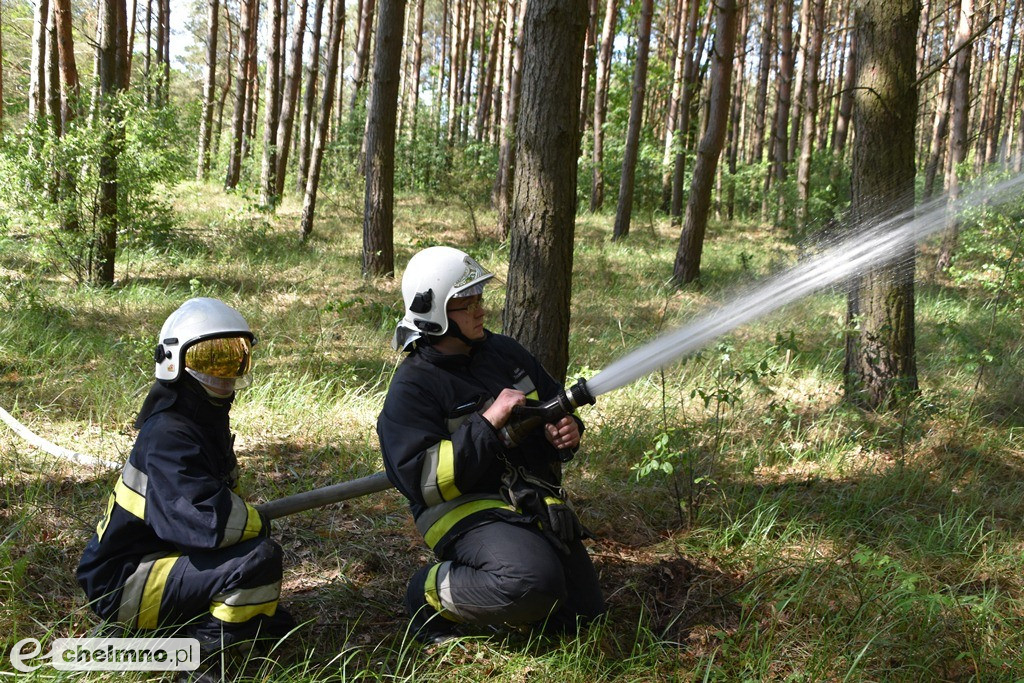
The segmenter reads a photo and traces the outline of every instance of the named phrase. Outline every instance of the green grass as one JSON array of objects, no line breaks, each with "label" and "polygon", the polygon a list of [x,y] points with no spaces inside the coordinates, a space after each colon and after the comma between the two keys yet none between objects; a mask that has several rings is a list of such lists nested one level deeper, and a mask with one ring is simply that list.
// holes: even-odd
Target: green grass
[{"label": "green grass", "polygon": [[[408,575],[429,556],[394,490],[274,522],[287,557],[283,601],[305,624],[268,659],[251,658],[244,671],[258,680],[307,681],[365,680],[634,681],[695,680],[1016,680],[1024,669],[1024,530],[1024,395],[1021,311],[971,284],[926,272],[917,287],[919,398],[889,413],[864,413],[841,401],[845,297],[830,291],[802,300],[687,359],[604,396],[581,413],[588,426],[583,449],[566,470],[584,524],[600,536],[591,546],[610,607],[608,618],[574,639],[472,638],[425,650],[406,642],[401,600]],[[186,182],[166,192],[180,216],[176,232],[137,246],[123,258],[118,287],[107,290],[73,286],[11,219],[0,235],[0,404],[38,433],[60,445],[121,462],[135,436],[131,423],[151,380],[153,339],[164,318],[189,296],[218,296],[242,311],[257,332],[255,384],[240,394],[232,414],[245,486],[254,500],[266,500],[368,474],[381,468],[374,423],[399,357],[388,346],[401,307],[398,281],[361,278],[359,205],[341,189],[328,194],[310,243],[298,244],[296,199],[288,198],[275,217],[259,214],[245,198]],[[590,377],[623,353],[798,258],[784,234],[745,225],[713,224],[705,247],[702,286],[677,290],[668,285],[678,236],[666,222],[638,225],[627,241],[611,243],[610,216],[584,216],[578,219],[569,376]],[[47,459],[4,428],[0,433],[0,619],[0,671],[7,671],[9,648],[20,638],[82,636],[94,623],[74,582],[73,571],[115,476]],[[427,244],[451,244],[467,250],[502,276],[508,269],[508,248],[493,238],[493,214],[403,195],[396,210],[397,268]],[[646,452],[670,460],[674,471],[636,478]]]}]

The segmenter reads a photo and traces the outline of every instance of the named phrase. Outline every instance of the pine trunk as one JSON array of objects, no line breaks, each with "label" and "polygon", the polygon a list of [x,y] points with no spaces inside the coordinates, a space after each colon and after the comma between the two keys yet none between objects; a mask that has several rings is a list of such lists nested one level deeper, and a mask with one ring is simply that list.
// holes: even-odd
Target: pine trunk
[{"label": "pine trunk", "polygon": [[327,62],[315,140],[311,155],[300,224],[302,240],[306,241],[312,232],[324,149],[329,131],[331,116],[341,43],[340,37],[344,23],[344,0],[332,0],[329,22],[330,27]]},{"label": "pine trunk", "polygon": [[508,90],[503,106],[503,136],[499,159],[499,165],[495,189],[492,193],[492,201],[495,205],[498,223],[499,238],[503,240],[509,235],[510,230],[511,212],[510,207],[514,185],[515,165],[516,161],[515,150],[520,110],[520,94],[523,66],[524,37],[523,39],[525,14],[528,9],[528,0],[518,0],[518,13],[515,32],[509,34],[515,36],[515,46],[513,51],[509,77]]},{"label": "pine trunk", "polygon": [[617,16],[617,0],[606,0],[606,4],[599,55],[596,66],[593,125],[592,176],[590,211],[597,212],[602,208],[604,199],[603,156],[604,127],[610,78],[613,47],[616,32],[615,27]]},{"label": "pine trunk", "polygon": [[196,178],[199,182],[205,180],[209,167],[209,153],[213,116],[214,96],[216,84],[217,46],[219,23],[219,0],[208,0],[208,12],[207,17],[208,25],[204,93],[200,125],[199,143]]},{"label": "pine trunk", "polygon": [[394,192],[394,159],[396,131],[396,119],[402,51],[405,0],[380,0],[372,82],[368,112],[365,199],[363,235],[362,271],[364,276],[394,276],[393,216]]},{"label": "pine trunk", "polygon": [[244,122],[245,114],[248,108],[246,98],[248,87],[250,54],[251,16],[250,5],[259,0],[241,0],[240,8],[239,61],[236,76],[235,101],[233,117],[232,144],[230,152],[225,184],[226,189],[234,189],[239,181],[242,156],[242,146],[244,135]]},{"label": "pine trunk", "polygon": [[99,21],[101,33],[98,49],[98,76],[100,91],[99,109],[103,124],[98,163],[99,187],[97,218],[98,232],[95,252],[97,265],[92,278],[97,284],[109,286],[114,283],[118,225],[118,158],[124,134],[116,99],[122,88],[122,77],[119,70],[123,65],[124,36],[119,30],[125,10],[125,0],[101,0]]},{"label": "pine trunk", "polygon": [[653,11],[653,0],[642,0],[636,59],[634,73],[630,114],[621,173],[619,193],[612,240],[618,240],[628,235],[630,225],[635,184],[635,170],[638,157],[639,144],[646,87],[651,26]]},{"label": "pine trunk", "polygon": [[[798,192],[797,223],[800,228],[805,228],[809,215],[811,163],[815,138],[818,106],[819,70],[825,26],[825,0],[813,0],[813,9],[807,14],[811,24],[808,28],[808,41],[804,53],[805,67],[804,102],[797,177]],[[812,0],[804,0],[810,4]]]},{"label": "pine trunk", "polygon": [[[852,212],[855,229],[865,228],[914,208],[916,91],[915,39],[920,9],[918,0],[860,0],[854,16],[860,57],[857,62],[852,179]],[[848,299],[848,327],[855,330],[847,334],[845,375],[847,398],[872,408],[884,407],[917,390],[914,331],[914,247],[904,254],[894,255],[891,261],[856,279]]]},{"label": "pine trunk", "polygon": [[748,159],[751,163],[760,164],[763,158],[765,139],[768,83],[770,71],[774,53],[772,49],[775,17],[775,0],[764,0],[761,33],[757,87],[754,106],[753,152]]},{"label": "pine trunk", "polygon": [[293,28],[289,58],[290,67],[284,86],[282,108],[277,137],[277,169],[275,175],[275,194],[279,201],[283,195],[289,155],[292,145],[293,128],[297,106],[299,88],[302,78],[303,47],[305,34],[308,0],[298,0],[295,22]]},{"label": "pine trunk", "polygon": [[525,52],[521,112],[516,132],[515,187],[511,208],[510,261],[503,324],[504,330],[531,351],[557,380],[564,380],[568,359],[568,343],[575,220],[577,153],[575,145],[584,41],[587,22],[587,0],[531,0],[522,25]]},{"label": "pine trunk", "polygon": [[30,75],[28,112],[29,120],[34,123],[40,123],[45,116],[46,105],[45,101],[46,79],[45,65],[46,43],[46,25],[50,12],[48,0],[38,0],[33,17],[32,48]]},{"label": "pine trunk", "polygon": [[311,62],[307,75],[304,93],[303,112],[298,150],[296,188],[299,193],[304,192],[307,180],[315,114],[317,86],[320,68],[321,32],[325,0],[316,0],[311,39]]},{"label": "pine trunk", "polygon": [[350,96],[350,110],[355,108],[360,94],[365,83],[368,69],[369,48],[376,0],[363,0],[356,45],[356,59],[353,65],[353,71],[354,77],[353,90]]},{"label": "pine trunk", "polygon": [[277,203],[276,189],[277,185],[276,177],[278,152],[277,141],[277,131],[280,120],[279,95],[281,84],[279,78],[281,71],[280,32],[283,0],[270,0],[268,8],[270,12],[269,21],[271,33],[267,41],[267,63],[265,79],[263,147],[260,192],[260,204],[273,210]]},{"label": "pine trunk", "polygon": [[715,0],[717,11],[715,42],[712,58],[707,126],[698,148],[680,241],[673,270],[673,280],[678,284],[688,283],[699,277],[703,245],[711,202],[712,191],[719,159],[723,146],[729,119],[732,72],[735,51],[738,17],[736,0]]}]

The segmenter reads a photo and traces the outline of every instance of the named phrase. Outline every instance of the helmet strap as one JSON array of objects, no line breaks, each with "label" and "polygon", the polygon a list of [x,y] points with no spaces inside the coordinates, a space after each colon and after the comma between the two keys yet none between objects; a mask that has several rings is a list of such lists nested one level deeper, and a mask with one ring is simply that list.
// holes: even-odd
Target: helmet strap
[{"label": "helmet strap", "polygon": [[473,340],[467,337],[462,331],[458,324],[448,316],[448,323],[446,332],[442,336],[451,336],[463,342],[471,348],[474,348],[480,345],[484,340],[483,338],[477,340]]}]

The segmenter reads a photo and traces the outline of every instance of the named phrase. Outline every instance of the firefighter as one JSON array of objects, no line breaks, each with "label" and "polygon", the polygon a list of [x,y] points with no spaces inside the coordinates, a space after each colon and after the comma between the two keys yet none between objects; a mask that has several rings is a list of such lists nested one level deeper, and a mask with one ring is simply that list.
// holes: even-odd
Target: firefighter
[{"label": "firefighter", "polygon": [[553,397],[562,389],[533,355],[512,339],[484,328],[483,288],[494,276],[470,256],[452,247],[435,246],[415,254],[401,278],[405,313],[397,328],[391,345],[408,353],[391,382],[377,425],[387,477],[407,497],[416,525],[438,561],[416,571],[408,585],[404,604],[410,618],[409,633],[422,642],[443,642],[470,627],[540,627],[550,631],[572,631],[604,612],[604,601],[593,564],[581,540],[581,526],[561,488],[561,463],[574,455],[584,426],[576,416],[567,416],[555,425],[541,425],[514,446],[505,445],[500,432],[516,406]]},{"label": "firefighter", "polygon": [[110,625],[141,635],[181,626],[185,635],[199,639],[201,652],[207,653],[258,637],[278,639],[295,626],[290,616],[278,606],[282,574],[282,548],[269,537],[269,522],[239,495],[237,465],[228,415],[236,391],[248,385],[254,335],[242,315],[216,298],[192,298],[180,306],[163,324],[155,351],[155,381],[134,424],[140,430],[134,446],[107,502],[106,511],[86,547],[76,574],[96,614]]}]

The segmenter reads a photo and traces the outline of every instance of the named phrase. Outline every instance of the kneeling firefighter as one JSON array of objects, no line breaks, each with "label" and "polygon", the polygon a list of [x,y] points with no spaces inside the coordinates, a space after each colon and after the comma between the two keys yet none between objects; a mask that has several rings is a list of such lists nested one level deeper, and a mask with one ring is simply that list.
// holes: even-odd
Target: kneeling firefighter
[{"label": "kneeling firefighter", "polygon": [[501,434],[514,409],[530,399],[546,400],[562,389],[529,351],[512,339],[484,329],[483,286],[494,276],[468,255],[451,247],[431,247],[414,255],[401,278],[405,315],[396,330],[392,345],[409,353],[394,375],[377,426],[388,478],[408,499],[417,527],[439,561],[417,571],[408,584],[405,605],[410,617],[410,633],[423,642],[440,642],[459,633],[458,623],[475,626],[536,626],[557,631],[573,630],[604,612],[604,601],[593,564],[581,540],[582,528],[561,487],[561,463],[571,457],[579,445],[583,423],[572,414],[554,424],[540,425],[512,445]]},{"label": "kneeling firefighter", "polygon": [[269,537],[269,523],[239,495],[237,484],[239,473],[228,422],[235,391],[248,385],[254,336],[243,316],[217,299],[197,298],[186,301],[163,324],[155,351],[155,379],[135,423],[140,433],[109,498],[105,512],[81,559],[76,575],[95,612],[105,621],[141,635],[152,629],[183,626],[182,634],[199,639],[201,650],[211,651],[257,637],[278,638],[295,626],[290,616],[278,606],[282,575],[282,548]]}]

